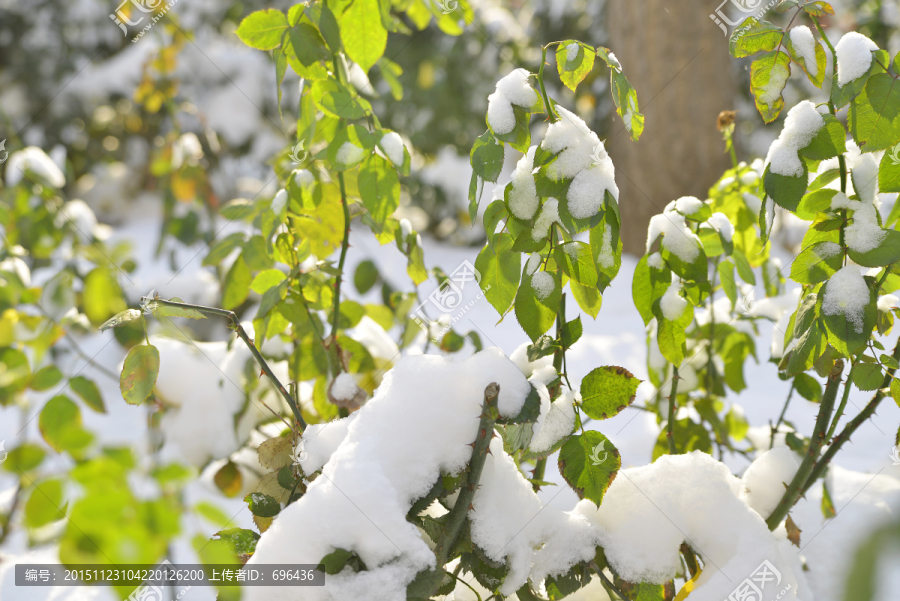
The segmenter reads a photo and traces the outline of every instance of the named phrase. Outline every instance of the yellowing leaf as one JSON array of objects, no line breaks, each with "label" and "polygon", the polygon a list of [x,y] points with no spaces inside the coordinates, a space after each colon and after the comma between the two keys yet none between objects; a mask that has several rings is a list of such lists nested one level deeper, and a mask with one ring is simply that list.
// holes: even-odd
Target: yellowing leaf
[{"label": "yellowing leaf", "polygon": [[158,348],[149,345],[137,345],[130,350],[125,360],[123,369],[120,379],[120,389],[124,398],[129,404],[138,405],[144,402],[152,392],[158,375],[160,358]]}]

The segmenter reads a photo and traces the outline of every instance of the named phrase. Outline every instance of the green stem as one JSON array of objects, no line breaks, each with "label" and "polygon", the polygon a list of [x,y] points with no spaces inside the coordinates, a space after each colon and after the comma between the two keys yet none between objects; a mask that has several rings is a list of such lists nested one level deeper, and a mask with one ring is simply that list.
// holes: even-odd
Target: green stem
[{"label": "green stem", "polygon": [[847,379],[844,384],[844,388],[842,398],[825,438],[826,445],[831,439],[842,416],[848,402],[851,385],[852,376],[857,364],[855,361],[851,366]]},{"label": "green stem", "polygon": [[770,530],[776,529],[785,518],[800,496],[801,491],[812,472],[825,438],[826,429],[830,420],[841,379],[844,363],[840,358],[835,363],[828,377],[826,388],[822,398],[813,433],[810,439],[808,452],[804,457],[798,470],[776,508],[766,521]]},{"label": "green stem", "polygon": [[673,455],[677,454],[674,438],[675,404],[676,404],[678,383],[679,378],[678,373],[678,367],[673,364],[672,384],[669,399],[667,429],[667,437],[669,449],[669,453]]},{"label": "green stem", "polygon": [[779,428],[783,421],[794,391],[795,389],[795,380],[792,379],[791,386],[782,410],[777,422],[771,429],[770,444],[770,449],[773,449],[775,436]]},{"label": "green stem", "polygon": [[249,349],[264,372],[276,387],[290,407],[299,426],[301,431],[305,430],[307,425],[296,402],[272,371],[268,364],[244,330],[237,315],[232,311],[224,309],[184,303],[161,299],[154,300],[161,305],[192,309],[205,314],[221,316],[230,320],[233,328]]},{"label": "green stem", "polygon": [[[339,171],[337,174],[338,178],[344,222],[343,238],[334,289],[334,299],[331,334],[331,340],[337,360],[334,361],[335,369],[334,376],[341,372],[343,366],[337,346],[338,329],[340,314],[340,292],[343,278],[344,266],[349,245],[350,223],[350,216],[343,172]],[[333,66],[335,78],[340,82],[342,78],[336,57],[333,57]],[[339,123],[343,125],[343,118]]]},{"label": "green stem", "polygon": [[542,56],[541,63],[538,74],[538,81],[547,114],[552,122],[557,122],[559,118],[554,111],[551,104],[545,88],[543,74],[546,61],[546,55],[547,49],[550,44],[542,47]]},{"label": "green stem", "polygon": [[[497,414],[497,400],[500,389],[498,383],[491,383],[486,387],[484,395],[483,408],[476,438],[472,445],[473,450],[467,473],[466,483],[461,488],[453,508],[448,514],[444,534],[437,543],[435,547],[436,563],[436,569],[441,571],[448,560],[453,546],[468,515],[484,466],[490,443],[494,435],[494,426]],[[435,594],[440,581],[438,581],[428,598]]]},{"label": "green stem", "polygon": [[[834,88],[837,77],[837,63],[836,50],[825,33],[818,20],[815,16],[809,15],[823,40],[829,49],[832,55],[832,70],[831,87]],[[847,171],[845,158],[843,154],[838,156],[840,169],[841,189],[842,193],[846,193],[847,175]],[[831,97],[831,93],[829,93],[829,98],[828,102],[829,110],[832,115],[836,115],[836,109]],[[845,210],[841,212],[846,221]]]},{"label": "green stem", "polygon": [[599,577],[604,585],[615,592],[623,601],[629,601],[628,597],[615,586],[604,573],[602,569],[597,565],[595,561],[591,561],[588,565]]},{"label": "green stem", "polygon": [[[895,368],[890,368],[886,373],[881,387],[862,411],[845,426],[841,433],[834,437],[829,447],[815,466],[801,490],[801,494],[805,493],[819,477],[823,475],[831,460],[862,424],[873,415],[881,401],[886,395],[884,390],[890,386],[896,372]],[[899,339],[892,354],[894,359],[900,359],[900,341]]]}]

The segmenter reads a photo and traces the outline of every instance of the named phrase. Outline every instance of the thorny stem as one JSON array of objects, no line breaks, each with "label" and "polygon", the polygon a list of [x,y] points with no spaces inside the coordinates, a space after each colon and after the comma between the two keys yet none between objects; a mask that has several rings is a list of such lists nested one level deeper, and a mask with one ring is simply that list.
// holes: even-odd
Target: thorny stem
[{"label": "thorny stem", "polygon": [[825,433],[833,410],[838,388],[840,385],[844,364],[843,360],[839,359],[835,363],[828,377],[826,388],[822,398],[819,411],[809,443],[809,448],[798,470],[776,508],[766,521],[770,530],[776,529],[785,518],[800,496],[802,490],[813,469],[825,439]]},{"label": "thorny stem", "polygon": [[552,122],[556,122],[560,119],[555,113],[550,102],[545,88],[543,75],[546,58],[547,48],[552,44],[549,44],[542,47],[542,56],[541,63],[538,74],[538,81],[547,114]]},{"label": "thorny stem", "polygon": [[609,588],[613,591],[624,601],[629,601],[628,597],[615,586],[613,582],[610,581],[601,568],[597,565],[595,561],[591,561],[588,566],[598,575],[605,587]]},{"label": "thorny stem", "polygon": [[[484,395],[483,408],[476,438],[472,444],[473,448],[472,457],[470,461],[465,484],[463,484],[453,508],[448,515],[444,534],[435,547],[436,565],[440,570],[447,562],[452,548],[472,507],[471,504],[477,490],[491,441],[494,435],[494,426],[497,415],[497,400],[500,389],[498,383],[491,383],[486,387]],[[433,596],[441,582],[437,582],[429,597]]]},{"label": "thorny stem", "polygon": [[770,449],[772,449],[774,445],[774,439],[779,427],[783,422],[795,388],[795,380],[792,379],[791,385],[789,392],[778,420],[775,425],[771,427],[770,444]]},{"label": "thorny stem", "polygon": [[677,396],[678,380],[679,380],[678,371],[678,367],[673,364],[673,369],[672,382],[669,400],[667,426],[667,437],[669,449],[669,454],[673,455],[677,454],[674,439],[675,404]]},{"label": "thorny stem", "polygon": [[[890,368],[886,373],[881,387],[862,411],[847,424],[841,432],[832,440],[830,445],[815,466],[802,488],[801,494],[805,493],[819,477],[823,475],[831,460],[861,425],[872,416],[883,398],[886,396],[885,389],[889,387],[897,370]],[[892,354],[893,359],[900,359],[900,341],[899,339]]]},{"label": "thorny stem", "polygon": [[[331,343],[337,348],[337,339],[340,311],[340,291],[343,278],[344,266],[349,245],[350,225],[350,216],[343,172],[338,171],[338,179],[342,205],[344,222],[344,229],[341,249],[334,289],[333,322],[331,333]],[[340,71],[337,64],[337,58],[333,58],[333,63],[335,75],[339,82],[341,81]],[[342,371],[342,363],[338,352],[338,361],[335,362],[335,376]]]},{"label": "thorny stem", "polygon": [[224,309],[184,303],[161,299],[154,300],[161,305],[192,309],[205,314],[216,315],[227,318],[231,321],[232,327],[250,350],[264,372],[276,387],[290,407],[301,430],[305,430],[307,425],[296,402],[272,371],[268,364],[247,334],[241,325],[237,315],[232,311]]},{"label": "thorny stem", "polygon": [[825,438],[825,443],[831,440],[848,402],[851,388],[851,382],[853,373],[857,365],[856,360],[852,364],[846,380],[844,384],[844,388],[842,398]]}]

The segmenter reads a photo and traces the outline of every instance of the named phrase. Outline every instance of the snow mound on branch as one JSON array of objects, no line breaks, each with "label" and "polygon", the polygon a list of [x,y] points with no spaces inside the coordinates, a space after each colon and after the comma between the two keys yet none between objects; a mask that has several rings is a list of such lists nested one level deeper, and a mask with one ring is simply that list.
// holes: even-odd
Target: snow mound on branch
[{"label": "snow mound on branch", "polygon": [[699,255],[701,242],[699,238],[687,227],[684,216],[675,209],[677,205],[677,200],[675,206],[670,203],[663,214],[653,216],[650,221],[647,242],[647,252],[659,236],[664,236],[660,245],[686,263],[691,263]]},{"label": "snow mound on branch", "polygon": [[869,69],[873,60],[872,51],[878,50],[878,46],[869,38],[856,32],[847,32],[835,46],[838,66],[838,85],[844,86],[865,74]]},{"label": "snow mound on branch", "polygon": [[866,253],[878,247],[887,235],[887,231],[882,229],[877,222],[876,209],[873,204],[856,203],[860,205],[853,213],[853,223],[845,228],[845,240],[849,248],[859,253]]},{"label": "snow mound on branch", "polygon": [[509,194],[509,206],[512,213],[517,217],[524,220],[530,220],[537,210],[539,202],[533,172],[533,162],[537,146],[531,146],[528,151],[517,163],[516,168],[512,174],[511,181],[512,187]]},{"label": "snow mound on branch", "polygon": [[498,135],[503,135],[512,132],[516,123],[513,105],[525,108],[530,108],[538,102],[538,95],[528,83],[529,72],[521,68],[513,71],[500,80],[496,85],[495,92],[488,97],[487,121],[494,133]]},{"label": "snow mound on branch", "polygon": [[245,362],[252,356],[246,346],[237,342],[230,350],[226,342],[187,343],[169,338],[152,337],[151,342],[159,351],[160,359],[159,373],[156,384],[156,393],[170,406],[160,420],[160,429],[166,439],[160,454],[163,459],[186,461],[199,468],[211,460],[227,457],[241,446],[235,431],[234,416],[243,408],[246,398],[242,385]]},{"label": "snow mound on branch", "polygon": [[672,282],[660,301],[660,308],[665,319],[671,321],[675,321],[682,317],[689,302],[681,296],[682,285],[680,280],[673,272],[672,277]]},{"label": "snow mound on branch", "polygon": [[382,137],[380,141],[381,148],[383,149],[387,157],[394,165],[399,167],[404,164],[405,152],[405,148],[401,136],[395,132],[389,132]]},{"label": "snow mound on branch", "polygon": [[539,241],[547,237],[552,224],[560,222],[558,207],[558,200],[551,197],[546,200],[534,225],[532,232],[532,237],[535,242]]},{"label": "snow mound on branch", "polygon": [[34,146],[29,146],[10,155],[6,167],[6,185],[10,187],[15,186],[25,178],[28,172],[41,182],[55,188],[63,188],[66,182],[64,174],[56,164],[41,148]]},{"label": "snow mound on branch", "polygon": [[[349,570],[328,578],[325,587],[304,589],[304,599],[317,600],[366,599],[372,601],[406,599],[406,587],[418,571],[434,566],[434,555],[415,526],[404,519],[413,502],[427,493],[440,475],[458,473],[468,462],[477,433],[485,389],[492,381],[499,384],[498,410],[503,417],[518,414],[531,387],[518,368],[497,349],[488,349],[458,363],[436,356],[411,356],[401,359],[387,375],[373,397],[346,426],[346,434],[304,496],[282,512],[261,539],[250,563],[316,563],[337,548],[356,551],[369,569],[357,574]],[[288,589],[255,587],[246,591],[247,601],[291,599],[297,596]],[[313,462],[313,452],[328,451],[311,441],[327,434],[330,424],[315,431],[311,428],[303,435],[303,448],[308,454],[305,462]]]},{"label": "snow mound on branch", "polygon": [[785,487],[790,484],[800,465],[800,460],[795,452],[787,446],[779,446],[765,452],[748,467],[742,478],[743,485],[742,496],[746,503],[764,518],[769,517],[784,495]]},{"label": "snow mound on branch", "polygon": [[[560,397],[551,403],[542,404],[541,413],[534,426],[534,435],[528,447],[535,453],[544,453],[565,436],[571,433],[575,427],[576,417],[574,401],[581,401],[581,395],[565,388]],[[553,369],[554,377],[557,372]]]},{"label": "snow mound on branch", "polygon": [[620,471],[608,490],[599,509],[589,501],[581,501],[575,509],[585,514],[600,531],[600,541],[612,568],[624,579],[633,582],[663,583],[674,577],[680,568],[679,547],[685,541],[703,558],[706,567],[691,597],[691,601],[720,601],[727,598],[743,580],[751,577],[765,560],[781,573],[780,590],[790,585],[790,590],[781,599],[796,599],[798,591],[807,590],[796,553],[785,546],[775,533],[770,532],[761,516],[741,498],[742,482],[732,475],[726,466],[699,450],[685,455],[661,457],[651,465]]},{"label": "snow mound on branch", "polygon": [[822,311],[826,315],[844,314],[845,318],[852,324],[857,333],[861,333],[863,329],[865,307],[870,301],[870,291],[857,265],[847,265],[832,275],[825,287]]},{"label": "snow mound on branch", "polygon": [[712,214],[705,224],[700,227],[709,227],[717,231],[726,241],[731,242],[733,238],[734,231],[734,227],[733,225],[725,214],[720,212],[717,212]]},{"label": "snow mound on branch", "polygon": [[788,113],[783,130],[777,139],[770,146],[766,160],[771,172],[779,175],[791,177],[800,177],[803,173],[803,165],[799,155],[799,150],[807,146],[821,129],[824,125],[824,119],[811,101],[802,101],[793,107]]}]

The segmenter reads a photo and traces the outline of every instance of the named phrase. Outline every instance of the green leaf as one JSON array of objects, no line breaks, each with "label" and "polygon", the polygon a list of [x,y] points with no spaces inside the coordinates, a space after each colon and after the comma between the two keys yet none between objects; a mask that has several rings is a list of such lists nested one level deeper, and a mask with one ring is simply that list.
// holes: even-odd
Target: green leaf
[{"label": "green leaf", "polygon": [[475,267],[481,275],[480,285],[488,301],[497,311],[501,316],[506,314],[516,296],[521,274],[521,258],[519,254],[512,251],[513,240],[509,234],[499,234],[495,240],[493,249],[489,244],[485,246],[479,254],[475,263]]},{"label": "green leaf", "polygon": [[330,61],[330,54],[320,33],[311,25],[307,23],[299,23],[289,31],[288,44],[283,48],[287,61],[295,72],[301,77],[318,80],[324,79],[329,76],[321,61]]},{"label": "green leaf", "polygon": [[846,132],[842,124],[833,116],[829,114],[822,115],[825,123],[810,143],[798,152],[801,156],[814,161],[824,160],[835,157],[842,154],[846,151]]},{"label": "green leaf", "polygon": [[764,175],[764,185],[765,193],[773,199],[775,203],[786,209],[795,212],[806,191],[808,176],[808,171],[804,162],[803,164],[803,174],[798,177],[780,175],[770,172],[771,165],[767,165]]},{"label": "green leaf", "polygon": [[[236,232],[218,241],[211,247],[209,252],[202,262],[203,266],[213,266],[217,265],[223,260],[235,249],[243,245],[245,238],[245,233]],[[222,214],[229,219],[234,219],[234,216],[228,217],[224,208]],[[248,209],[247,214],[253,214]]]},{"label": "green leaf", "polygon": [[143,313],[139,310],[131,309],[127,309],[119,313],[109,319],[99,326],[99,330],[104,331],[111,328],[117,327],[138,319],[142,317]]},{"label": "green leaf", "polygon": [[580,387],[580,391],[582,398],[582,408],[587,415],[593,419],[602,420],[615,416],[631,404],[634,400],[636,391],[641,381],[622,367],[607,366],[593,369],[582,381]]},{"label": "green leaf", "polygon": [[239,556],[247,556],[252,555],[255,551],[256,545],[260,538],[259,534],[251,530],[238,528],[229,528],[221,531],[215,534],[221,539],[227,541],[233,546],[235,554]]},{"label": "green leaf", "polygon": [[476,174],[486,181],[496,182],[502,170],[504,159],[504,146],[495,139],[491,131],[489,130],[476,139],[470,153],[470,161],[473,169]]},{"label": "green leaf", "polygon": [[43,391],[48,389],[60,382],[63,376],[62,372],[54,365],[48,365],[36,372],[31,379],[30,386],[34,391]]},{"label": "green leaf", "polygon": [[801,284],[815,284],[827,280],[838,270],[842,267],[843,254],[839,245],[832,242],[822,241],[803,249],[791,265],[791,278]]},{"label": "green leaf", "polygon": [[793,331],[793,337],[798,338],[809,329],[815,316],[815,310],[817,303],[817,293],[809,293],[802,301],[797,311]]},{"label": "green leaf", "polygon": [[[580,43],[573,40],[568,40],[559,44],[556,54],[556,59],[557,67],[560,78],[564,85],[574,92],[578,86],[592,70],[596,54],[593,48],[586,47]],[[567,60],[568,54],[568,47],[573,44],[577,46],[577,53],[572,61]]]},{"label": "green leaf", "polygon": [[796,210],[796,215],[800,218],[805,220],[812,221],[816,219],[818,213],[829,211],[832,201],[838,190],[830,189],[818,189],[803,196]]},{"label": "green leaf", "polygon": [[768,52],[755,60],[751,66],[751,91],[754,96],[757,109],[765,122],[770,123],[776,119],[784,105],[784,101],[781,94],[790,75],[790,58],[784,51]]},{"label": "green leaf", "polygon": [[309,90],[317,107],[324,112],[339,118],[352,119],[360,119],[372,109],[369,103],[355,92],[340,82],[330,78],[326,80],[315,81]]},{"label": "green leaf", "polygon": [[230,498],[235,497],[240,493],[243,486],[243,477],[241,472],[237,465],[233,461],[229,460],[214,475],[214,483],[225,496]]},{"label": "green leaf", "polygon": [[879,192],[884,193],[900,192],[900,146],[895,146],[889,151],[885,153],[880,163],[878,179],[878,188]]},{"label": "green leaf", "polygon": [[242,254],[236,260],[227,273],[223,284],[222,301],[224,309],[233,309],[243,303],[247,298],[249,294],[252,277],[250,270]]},{"label": "green leaf", "polygon": [[355,0],[339,18],[341,39],[348,57],[358,64],[365,73],[373,66],[384,53],[387,40],[387,31],[382,23],[378,0]]},{"label": "green leaf", "polygon": [[900,140],[900,84],[888,73],[878,73],[870,76],[863,92],[852,103],[849,115],[850,131],[864,153],[891,148]]},{"label": "green leaf", "polygon": [[803,10],[812,16],[821,17],[828,15],[835,15],[834,11],[830,4],[822,0],[817,0],[813,2],[808,2],[802,5]]},{"label": "green leaf", "polygon": [[643,133],[645,118],[643,114],[639,112],[639,105],[637,93],[628,80],[619,68],[611,68],[611,89],[613,98],[617,111],[633,141],[637,141]]},{"label": "green leaf", "polygon": [[576,301],[580,308],[593,318],[596,319],[602,304],[602,295],[597,287],[584,286],[570,279],[569,286]]},{"label": "green leaf", "polygon": [[378,224],[383,224],[398,209],[400,198],[400,186],[399,179],[396,169],[386,160],[376,154],[371,154],[361,165],[359,173],[359,187],[360,195],[373,220]]},{"label": "green leaf", "polygon": [[317,567],[318,570],[330,575],[334,575],[340,573],[349,563],[357,572],[361,569],[365,569],[365,566],[355,553],[339,548],[322,558]]},{"label": "green leaf", "polygon": [[559,453],[558,466],[562,476],[581,499],[587,498],[599,506],[607,489],[612,482],[621,466],[621,459],[618,451],[604,435],[598,432],[589,430],[579,435],[572,436],[563,446]]},{"label": "green leaf", "polygon": [[893,230],[883,230],[885,233],[885,237],[877,247],[865,253],[860,253],[855,251],[851,248],[848,249],[848,254],[851,259],[860,265],[867,267],[878,267],[890,264],[900,260],[900,232]]},{"label": "green leaf", "polygon": [[66,450],[75,451],[82,449],[89,444],[92,438],[91,434],[83,429],[80,409],[72,400],[62,394],[50,399],[43,408],[39,416],[39,428],[44,439],[52,449],[58,452]]},{"label": "green leaf", "polygon": [[632,293],[633,301],[641,316],[645,325],[649,325],[650,321],[654,318],[653,309],[654,302],[660,299],[671,284],[671,271],[663,265],[663,269],[655,269],[648,264],[648,255],[644,255],[639,261],[635,269],[632,285]]},{"label": "green leaf", "polygon": [[[826,76],[827,58],[824,49],[820,43],[814,42],[813,48],[814,56],[807,56],[800,53],[793,43],[790,34],[784,37],[784,45],[787,49],[791,57],[802,69],[811,83],[818,88],[821,88]],[[814,71],[815,75],[811,72]]]},{"label": "green leaf", "polygon": [[515,313],[517,321],[532,341],[536,340],[554,325],[561,297],[561,288],[559,278],[555,273],[547,272],[553,277],[554,283],[553,291],[544,299],[538,299],[532,284],[533,276],[523,274],[521,284],[515,298]]},{"label": "green leaf", "polygon": [[597,282],[597,273],[592,255],[591,246],[585,242],[573,241],[557,247],[554,254],[557,264],[562,268],[563,272],[573,280],[587,287],[596,286]]},{"label": "green leaf", "polygon": [[69,381],[69,385],[75,393],[79,395],[90,408],[99,413],[106,413],[104,402],[97,386],[93,381],[88,379],[83,376],[76,376]]},{"label": "green leaf", "polygon": [[286,16],[281,11],[274,9],[267,9],[252,13],[243,19],[235,33],[248,46],[261,50],[272,50],[280,45],[282,36],[289,26]]},{"label": "green leaf", "polygon": [[733,307],[737,302],[737,286],[735,281],[734,270],[735,266],[730,260],[726,260],[719,263],[717,267],[718,276],[723,290],[731,302]]},{"label": "green leaf", "polygon": [[14,473],[20,472],[26,473],[34,469],[40,465],[45,457],[45,451],[39,446],[35,444],[26,442],[16,448],[9,450],[8,455],[2,465],[5,470]]},{"label": "green leaf", "polygon": [[83,300],[84,312],[93,325],[99,326],[110,318],[126,309],[121,290],[114,275],[105,268],[99,267],[92,270],[84,279]]},{"label": "green leaf", "polygon": [[58,479],[50,479],[36,485],[25,505],[24,518],[25,525],[30,529],[38,528],[65,518],[65,506],[63,502],[63,482]]},{"label": "green leaf", "polygon": [[820,402],[822,394],[822,389],[821,385],[816,379],[809,375],[804,373],[798,373],[794,379],[794,386],[797,391],[803,398],[816,403]]},{"label": "green leaf", "polygon": [[287,276],[280,269],[268,269],[257,274],[254,278],[251,284],[251,290],[259,294],[263,294],[274,286],[276,286],[285,280]]},{"label": "green leaf", "polygon": [[870,287],[869,292],[869,301],[864,310],[863,323],[860,329],[841,312],[831,315],[823,314],[821,303],[828,293],[828,287],[832,281],[828,281],[819,295],[817,311],[824,319],[825,326],[828,336],[828,341],[843,357],[849,357],[863,349],[877,321],[876,299]]},{"label": "green leaf", "polygon": [[884,379],[884,374],[881,369],[881,366],[876,363],[859,363],[852,368],[852,380],[854,384],[859,390],[866,391],[873,391],[880,388]]},{"label": "green leaf", "polygon": [[560,341],[562,346],[567,349],[572,347],[572,345],[582,337],[583,327],[580,316],[579,316],[563,325],[560,335]]},{"label": "green leaf", "polygon": [[375,284],[380,276],[378,270],[373,261],[367,259],[360,262],[357,267],[354,273],[354,286],[360,294],[364,294],[370,290]]},{"label": "green leaf", "polygon": [[123,370],[120,379],[120,389],[124,398],[129,404],[138,405],[142,403],[151,395],[158,376],[160,359],[159,352],[155,346],[147,344],[132,347],[125,359]]},{"label": "green leaf", "polygon": [[747,57],[757,53],[774,51],[781,43],[784,36],[781,28],[767,21],[749,18],[750,22],[749,26],[745,29],[746,20],[732,32],[729,42],[729,53],[736,58]]},{"label": "green leaf", "polygon": [[262,493],[255,492],[247,495],[244,499],[253,515],[260,517],[275,517],[281,510],[281,506],[275,499]]}]

